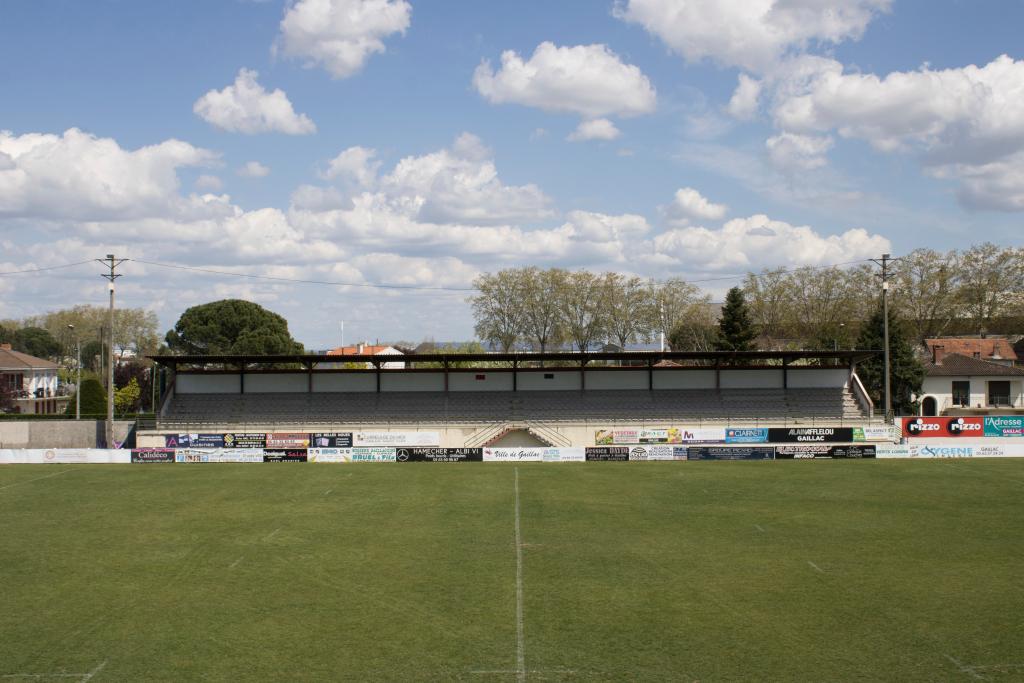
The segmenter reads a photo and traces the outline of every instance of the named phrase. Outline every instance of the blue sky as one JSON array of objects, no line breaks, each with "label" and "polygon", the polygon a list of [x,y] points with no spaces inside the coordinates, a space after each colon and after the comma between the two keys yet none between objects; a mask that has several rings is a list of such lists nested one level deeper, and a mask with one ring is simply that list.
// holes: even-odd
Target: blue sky
[{"label": "blue sky", "polygon": [[[124,304],[152,308],[169,328],[185,307],[229,295],[253,299],[287,316],[296,337],[314,349],[337,345],[344,319],[347,339],[470,338],[473,327],[464,293],[477,273],[524,264],[612,270],[655,278],[710,278],[777,266],[825,265],[925,247],[946,250],[984,241],[1020,246],[1024,190],[1024,63],[1019,38],[1024,2],[885,0],[661,0],[518,2],[363,0],[174,1],[170,2],[7,0],[0,9],[0,212],[0,272],[40,268],[116,253],[130,258],[120,292]],[[104,303],[105,286],[89,265],[0,278],[0,317],[19,317],[75,303]],[[400,290],[291,284],[161,268],[140,260],[273,277],[455,290]]]}]

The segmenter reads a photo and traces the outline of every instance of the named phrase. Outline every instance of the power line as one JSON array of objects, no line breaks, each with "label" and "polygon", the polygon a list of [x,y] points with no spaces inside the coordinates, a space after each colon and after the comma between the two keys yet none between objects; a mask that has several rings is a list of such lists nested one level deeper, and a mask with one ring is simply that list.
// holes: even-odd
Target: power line
[{"label": "power line", "polygon": [[68,268],[86,264],[92,262],[92,259],[73,263],[60,265],[14,271],[0,272],[0,276],[8,276],[13,275],[33,273]]}]

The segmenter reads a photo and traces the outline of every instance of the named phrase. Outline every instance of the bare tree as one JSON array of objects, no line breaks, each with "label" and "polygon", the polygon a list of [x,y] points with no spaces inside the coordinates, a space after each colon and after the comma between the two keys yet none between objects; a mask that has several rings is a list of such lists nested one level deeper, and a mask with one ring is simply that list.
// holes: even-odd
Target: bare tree
[{"label": "bare tree", "polygon": [[475,321],[475,332],[480,339],[498,344],[503,352],[509,352],[520,337],[523,326],[523,309],[524,291],[522,279],[519,272],[513,269],[506,269],[493,274],[486,273],[479,276],[473,283],[479,294],[469,298],[472,308]]},{"label": "bare tree", "polygon": [[646,326],[649,331],[648,339],[663,332],[668,337],[694,315],[694,305],[701,305],[710,310],[710,297],[702,294],[698,287],[679,278],[673,278],[661,283],[652,280],[648,282],[647,311],[647,321]]},{"label": "bare tree", "polygon": [[518,271],[523,283],[523,320],[525,332],[531,339],[536,349],[542,353],[546,351],[549,345],[559,343],[563,337],[562,320],[559,293],[564,286],[568,274],[565,270],[555,269],[540,270],[534,266]]},{"label": "bare tree", "polygon": [[1024,250],[998,247],[990,242],[973,247],[963,254],[960,266],[959,286],[957,290],[957,299],[963,308],[963,312],[979,330],[988,328],[994,319],[1013,312],[1024,289]]},{"label": "bare tree", "polygon": [[795,318],[792,307],[793,297],[793,283],[786,268],[764,269],[760,274],[749,273],[743,281],[743,288],[753,320],[758,327],[768,346],[775,340],[791,335]]},{"label": "bare tree", "polygon": [[589,271],[577,271],[568,273],[560,290],[559,302],[563,325],[568,337],[576,346],[579,351],[586,351],[592,342],[602,337],[606,330],[607,314],[605,309],[604,290],[602,279]]},{"label": "bare tree", "polygon": [[945,254],[922,248],[911,252],[894,263],[892,296],[893,302],[910,329],[914,343],[943,334],[956,316],[958,307],[957,293],[960,268],[960,255],[954,251]]},{"label": "bare tree", "polygon": [[648,311],[649,290],[641,279],[635,276],[628,277],[617,273],[606,273],[603,277],[604,296],[606,301],[607,323],[607,333],[615,338],[621,348],[625,349],[628,344],[649,336],[650,322]]}]

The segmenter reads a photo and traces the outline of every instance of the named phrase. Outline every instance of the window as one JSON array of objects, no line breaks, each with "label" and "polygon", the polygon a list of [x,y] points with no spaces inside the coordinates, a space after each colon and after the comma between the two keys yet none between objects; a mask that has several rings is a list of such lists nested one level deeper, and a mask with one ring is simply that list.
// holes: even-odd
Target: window
[{"label": "window", "polygon": [[970,406],[970,381],[952,381],[952,404],[958,406]]},{"label": "window", "polygon": [[1010,381],[988,381],[988,404],[993,406],[1006,405],[1010,405]]}]

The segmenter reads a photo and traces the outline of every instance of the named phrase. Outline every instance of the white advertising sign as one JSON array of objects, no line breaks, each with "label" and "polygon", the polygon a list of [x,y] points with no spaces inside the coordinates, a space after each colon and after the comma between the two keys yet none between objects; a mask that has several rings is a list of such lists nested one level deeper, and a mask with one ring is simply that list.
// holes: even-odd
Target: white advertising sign
[{"label": "white advertising sign", "polygon": [[483,448],[483,461],[500,462],[512,462],[510,461],[523,462],[529,461],[538,462],[544,462],[546,452],[551,458],[556,454],[559,449],[551,448]]},{"label": "white advertising sign", "polygon": [[675,455],[676,447],[665,445],[656,445],[652,446],[636,446],[629,449],[629,460],[645,461],[664,460],[675,460]]},{"label": "white advertising sign", "polygon": [[561,448],[549,448],[543,449],[543,462],[586,462],[586,449],[582,447],[563,447]]},{"label": "white advertising sign", "polygon": [[932,438],[921,442],[893,446],[881,445],[876,447],[876,458],[967,458],[974,457],[981,458],[1024,457],[1024,444],[992,444],[990,440],[982,442],[960,441],[962,440],[938,441]]},{"label": "white advertising sign", "polygon": [[203,449],[191,448],[189,449],[176,449],[175,454],[175,461],[179,463],[263,463],[263,448],[243,448],[233,449],[225,448]]},{"label": "white advertising sign", "polygon": [[307,452],[308,457],[306,462],[325,463],[342,463],[351,462],[351,448],[310,448]]},{"label": "white advertising sign", "polygon": [[321,448],[308,450],[308,462],[327,463],[381,462],[397,462],[396,448],[378,447],[355,447],[353,448]]},{"label": "white advertising sign", "polygon": [[80,463],[99,464],[122,464],[131,462],[131,450],[101,449],[0,449],[0,464],[76,464]]},{"label": "white advertising sign", "polygon": [[410,446],[431,447],[440,446],[440,432],[415,431],[417,432],[354,432],[353,437],[353,445],[357,447],[373,447],[377,446],[390,447],[406,447]]}]

